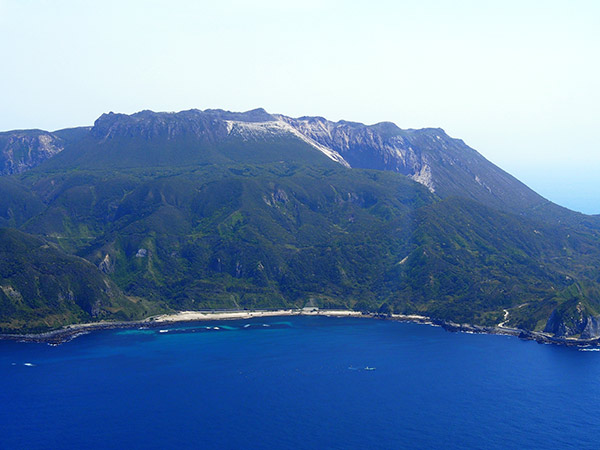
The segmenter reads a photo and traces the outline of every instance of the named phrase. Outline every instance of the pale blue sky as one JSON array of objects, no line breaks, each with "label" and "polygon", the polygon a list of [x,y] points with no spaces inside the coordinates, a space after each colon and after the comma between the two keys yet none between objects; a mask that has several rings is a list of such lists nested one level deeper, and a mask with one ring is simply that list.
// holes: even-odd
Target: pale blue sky
[{"label": "pale blue sky", "polygon": [[416,1],[356,1],[310,0],[290,2],[272,0],[228,1],[149,0],[88,2],[80,0],[0,0],[0,130],[23,128],[55,129],[90,124],[102,113],[109,111],[130,113],[144,109],[173,111],[192,108],[217,108],[246,110],[261,106],[268,110],[293,116],[320,115],[333,120],[345,119],[369,123],[390,120],[402,127],[442,127],[550,199],[577,210],[600,214],[600,148],[597,137],[600,121],[600,1],[505,0],[501,1],[422,0]]}]

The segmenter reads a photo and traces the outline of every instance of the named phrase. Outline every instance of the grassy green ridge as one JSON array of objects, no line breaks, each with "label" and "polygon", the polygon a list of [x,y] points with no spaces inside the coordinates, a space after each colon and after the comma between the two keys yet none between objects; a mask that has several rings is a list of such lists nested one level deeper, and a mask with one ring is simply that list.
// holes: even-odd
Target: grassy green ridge
[{"label": "grassy green ridge", "polygon": [[[504,310],[510,311],[507,325],[533,330],[544,329],[553,313],[557,328],[581,332],[583,323],[600,312],[600,227],[596,218],[574,214],[545,202],[523,200],[521,210],[482,204],[450,167],[445,167],[448,182],[433,194],[423,186],[398,173],[373,170],[346,169],[298,139],[273,136],[263,141],[181,132],[176,139],[149,127],[130,135],[128,129],[100,141],[82,129],[63,152],[22,175],[0,178],[0,226],[11,227],[0,232],[2,254],[0,327],[4,330],[41,330],[75,322],[139,318],[159,311],[213,308],[278,308],[313,304],[370,311],[425,314],[435,318],[486,325],[503,322]],[[498,185],[504,199],[513,180],[507,175]],[[476,158],[473,150],[464,158]]]},{"label": "grassy green ridge", "polygon": [[72,170],[45,176],[30,173],[21,179],[45,205],[44,211],[20,224],[25,231],[43,235],[63,250],[81,256],[100,268],[127,296],[145,299],[161,308],[184,309],[304,306],[309,300],[323,307],[346,307],[372,311],[383,309],[401,313],[420,313],[443,319],[489,325],[501,322],[504,308],[514,311],[508,324],[529,329],[541,329],[556,306],[571,300],[563,294],[578,281],[594,287],[585,299],[591,311],[597,309],[595,266],[600,260],[599,244],[594,235],[574,228],[551,225],[488,208],[476,202],[456,197],[441,200],[413,181],[396,173],[276,162],[262,165],[220,164],[181,168],[148,168],[117,171]]},{"label": "grassy green ridge", "polygon": [[[527,316],[512,314],[508,324],[527,329],[539,329],[548,317],[548,307],[540,309],[539,304],[555,306],[561,301],[560,293],[574,284],[576,279],[588,279],[589,274],[586,268],[594,267],[600,257],[598,240],[590,235],[577,235],[572,229],[549,226],[541,222],[497,211],[465,199],[451,198],[421,209],[418,213],[412,237],[416,245],[403,264],[393,271],[393,276],[404,278],[399,296],[406,312],[425,312],[434,317],[461,322],[491,325],[499,323],[503,316],[502,311],[527,303],[538,306],[521,311],[528,311]],[[590,292],[588,301],[597,304],[600,297]]]},{"label": "grassy green ridge", "polygon": [[[115,190],[118,203],[112,214],[108,207],[112,202],[94,197],[89,186],[74,185],[70,180],[64,180],[69,189],[53,184],[60,195],[53,199],[47,211],[25,225],[30,231],[53,230],[48,237],[98,264],[108,255],[112,276],[126,292],[136,295],[171,298],[177,307],[202,307],[221,306],[214,296],[227,299],[228,306],[284,306],[311,295],[332,296],[339,304],[341,293],[368,291],[372,286],[361,287],[359,275],[370,271],[382,273],[384,261],[381,257],[389,252],[388,244],[381,238],[382,226],[392,217],[410,212],[415,207],[433,200],[425,188],[395,174],[363,171],[354,173],[342,168],[317,170],[276,166],[266,168],[249,167],[200,169],[187,173],[143,180],[125,196]],[[96,230],[104,228],[105,232],[85,246],[80,230]],[[68,206],[74,197],[83,200],[77,208]],[[136,258],[135,254],[143,247],[148,256]],[[360,267],[356,263],[370,259],[372,265]],[[115,180],[102,179],[102,186],[111,186]],[[88,190],[88,195],[79,195],[82,189]],[[323,269],[311,274],[315,269],[318,264]],[[340,286],[342,272],[345,282]]]},{"label": "grassy green ridge", "polygon": [[45,208],[44,203],[26,186],[13,177],[0,177],[0,227],[14,227],[22,224],[30,218],[42,212]]},{"label": "grassy green ridge", "polygon": [[140,318],[157,308],[142,301],[134,301],[126,298],[116,286],[90,263],[80,258],[63,253],[41,239],[10,228],[0,228],[0,332],[32,332],[45,330],[76,322],[85,322],[107,318],[125,320]]}]

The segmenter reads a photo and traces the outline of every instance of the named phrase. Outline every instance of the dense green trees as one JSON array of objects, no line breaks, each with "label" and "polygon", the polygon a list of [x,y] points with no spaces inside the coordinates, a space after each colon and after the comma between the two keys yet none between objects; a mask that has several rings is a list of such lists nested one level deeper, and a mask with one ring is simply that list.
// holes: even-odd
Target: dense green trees
[{"label": "dense green trees", "polygon": [[[569,316],[581,308],[589,315],[600,311],[600,224],[597,217],[578,215],[549,203],[457,141],[444,136],[445,147],[438,147],[437,130],[406,132],[411,142],[439,164],[436,194],[400,173],[346,168],[329,159],[312,146],[289,135],[252,138],[228,135],[224,121],[194,135],[170,116],[153,115],[151,126],[144,127],[142,114],[119,123],[119,115],[106,115],[98,129],[76,131],[77,137],[63,152],[22,175],[0,178],[0,226],[9,227],[0,232],[0,327],[5,330],[50,328],[71,322],[142,317],[157,311],[214,308],[270,308],[314,306],[351,309],[382,314],[415,313],[453,321],[490,325],[499,323],[510,309],[508,325],[541,330],[554,310]],[[478,184],[472,193],[473,180],[459,178],[473,168],[484,169],[496,194]],[[446,164],[442,151],[452,152],[452,164]],[[466,159],[458,171],[453,165],[464,154]],[[483,205],[487,191],[495,200]],[[573,286],[582,287],[573,301]],[[107,136],[95,136],[104,125]],[[124,128],[113,136],[114,126]]]}]

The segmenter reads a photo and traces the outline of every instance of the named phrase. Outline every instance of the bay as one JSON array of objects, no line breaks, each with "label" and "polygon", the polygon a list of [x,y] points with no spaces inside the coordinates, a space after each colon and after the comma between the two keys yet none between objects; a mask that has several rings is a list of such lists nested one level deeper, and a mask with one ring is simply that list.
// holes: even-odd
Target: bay
[{"label": "bay", "polygon": [[518,448],[597,448],[600,414],[600,352],[522,341],[514,337],[450,333],[433,326],[378,320],[300,316],[250,320],[178,324],[163,328],[97,331],[56,347],[40,344],[0,341],[0,449],[60,448]]}]

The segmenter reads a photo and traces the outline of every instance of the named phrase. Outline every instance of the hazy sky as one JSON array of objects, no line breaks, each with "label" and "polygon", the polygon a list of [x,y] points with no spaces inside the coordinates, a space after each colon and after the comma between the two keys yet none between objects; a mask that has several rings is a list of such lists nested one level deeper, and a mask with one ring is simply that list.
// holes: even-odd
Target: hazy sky
[{"label": "hazy sky", "polygon": [[422,0],[414,1],[252,0],[189,1],[185,0],[84,1],[80,0],[0,0],[0,131],[21,128],[55,129],[90,124],[102,113],[110,111],[130,113],[145,109],[173,111],[192,108],[220,108],[238,111],[260,107],[292,116],[313,115],[371,123],[391,120],[402,128],[439,127],[459,138],[551,200],[587,213],[600,213],[600,148],[597,137],[600,127],[600,1],[504,0],[500,1]]}]

